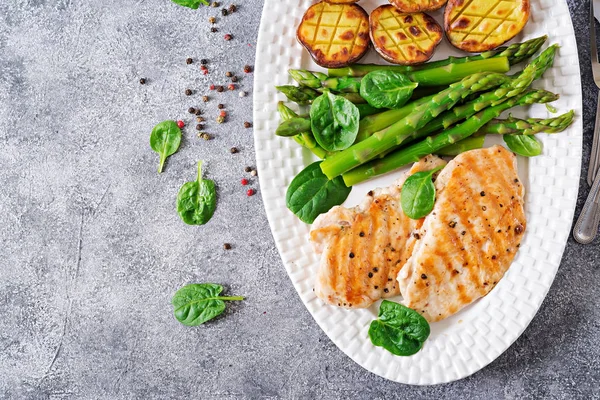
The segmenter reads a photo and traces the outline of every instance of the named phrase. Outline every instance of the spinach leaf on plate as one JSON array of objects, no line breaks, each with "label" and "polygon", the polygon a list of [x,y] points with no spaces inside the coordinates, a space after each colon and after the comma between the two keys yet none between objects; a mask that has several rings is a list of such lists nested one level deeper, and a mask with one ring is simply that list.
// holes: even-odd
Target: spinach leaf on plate
[{"label": "spinach leaf on plate", "polygon": [[177,198],[177,211],[180,217],[186,224],[193,225],[202,225],[207,223],[211,218],[216,208],[216,191],[214,182],[212,180],[202,179],[202,170],[201,172],[202,160],[198,164],[198,169],[197,180],[185,183],[180,189]]},{"label": "spinach leaf on plate", "polygon": [[418,219],[423,217],[430,213],[434,206],[435,200],[435,187],[432,181],[433,174],[444,167],[440,166],[432,170],[418,172],[409,176],[403,184],[401,194],[401,206],[405,215],[412,219]]},{"label": "spinach leaf on plate", "polygon": [[378,319],[372,321],[368,332],[370,340],[375,346],[382,347],[395,355],[402,356],[409,356],[419,352],[430,333],[430,327],[426,319],[417,312],[400,304],[383,299],[379,310]]},{"label": "spinach leaf on plate", "polygon": [[172,304],[174,308],[174,315],[178,321],[187,326],[196,326],[214,318],[224,312],[226,307],[224,301],[234,301],[245,300],[242,296],[227,297],[219,296],[223,289],[221,285],[209,283],[201,284],[190,284],[183,287],[176,292],[172,299]]},{"label": "spinach leaf on plate", "polygon": [[289,185],[286,195],[286,205],[299,219],[308,224],[312,224],[318,215],[328,211],[334,206],[342,204],[346,199],[352,189],[345,185],[341,175],[330,181],[322,172],[320,168],[320,160],[309,165],[296,176]]},{"label": "spinach leaf on plate", "polygon": [[505,134],[503,138],[505,142],[511,151],[522,156],[528,157],[539,156],[542,152],[542,144],[535,136],[531,135]]},{"label": "spinach leaf on plate", "polygon": [[158,171],[160,173],[162,172],[165,161],[167,157],[175,153],[178,149],[180,145],[182,134],[180,129],[175,121],[169,120],[157,124],[153,129],[150,138],[150,145],[152,149],[160,155],[160,161]]},{"label": "spinach leaf on plate", "polygon": [[354,142],[358,133],[360,116],[358,108],[348,100],[343,97],[335,95],[329,92],[325,92],[313,101],[310,111],[311,128],[317,143],[327,151],[336,151],[343,150],[351,146]]},{"label": "spinach leaf on plate", "polygon": [[413,91],[418,85],[418,83],[413,82],[406,76],[398,72],[381,70],[377,70],[369,73],[364,76],[361,82],[360,89],[360,94],[371,106],[379,108],[398,108],[404,105],[411,97]]},{"label": "spinach leaf on plate", "polygon": [[209,2],[206,0],[171,0],[175,3],[179,5],[194,9],[198,9],[200,5],[209,5]]}]

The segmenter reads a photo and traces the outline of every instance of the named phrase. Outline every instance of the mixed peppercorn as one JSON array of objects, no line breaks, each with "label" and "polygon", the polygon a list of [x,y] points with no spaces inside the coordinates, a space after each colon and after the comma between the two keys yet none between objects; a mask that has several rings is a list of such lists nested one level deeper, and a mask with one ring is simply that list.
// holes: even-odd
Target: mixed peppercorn
[{"label": "mixed peppercorn", "polygon": [[[218,124],[227,123],[229,118],[228,107],[220,101],[212,113],[210,107],[202,109],[196,105],[187,107],[187,113],[196,119],[194,126],[196,131],[196,135],[199,139],[210,140],[216,137],[204,131],[206,126],[210,127],[210,123],[206,121],[210,119],[212,114]],[[238,91],[238,96],[243,99],[248,93],[239,89],[240,76],[244,74],[249,74],[253,72],[253,67],[245,64],[237,74],[233,71],[229,70],[224,73],[224,78],[230,82],[219,82],[209,83],[208,90],[216,92],[215,97],[219,97],[226,94],[225,91]],[[250,166],[246,166],[243,171],[251,176],[247,177],[242,177],[240,181],[242,187],[246,187],[246,196],[253,196],[257,191],[253,188],[247,186],[251,186],[255,183],[253,178],[257,176],[257,170]],[[204,58],[185,57],[185,65],[199,64],[199,70],[202,75],[210,76],[209,64],[209,60]],[[202,93],[202,88],[192,87],[184,88],[184,95],[193,98],[195,94],[200,94],[203,103],[210,103],[213,96],[206,93]],[[233,4],[221,9],[221,15],[225,17],[237,11],[237,6]],[[213,32],[219,31],[215,25],[219,22],[218,16],[212,16],[207,19],[212,27],[209,29]],[[181,129],[192,123],[183,118],[176,120],[177,126]],[[224,33],[223,37],[225,41],[230,41],[234,39],[234,35],[230,33]],[[229,147],[229,152],[233,155],[241,152],[237,146]],[[253,127],[252,123],[248,121],[243,121],[243,127],[247,129]],[[144,85],[148,82],[148,78],[143,77],[139,79],[139,85]],[[225,250],[232,249],[231,244],[225,242],[223,246]],[[216,8],[221,6],[218,2],[212,2],[211,6]],[[206,117],[201,115],[206,114]]]}]

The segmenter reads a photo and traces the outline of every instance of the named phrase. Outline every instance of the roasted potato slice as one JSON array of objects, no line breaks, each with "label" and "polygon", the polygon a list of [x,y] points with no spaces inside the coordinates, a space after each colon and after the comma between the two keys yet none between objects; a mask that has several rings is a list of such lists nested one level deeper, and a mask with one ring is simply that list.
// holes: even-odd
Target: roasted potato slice
[{"label": "roasted potato slice", "polygon": [[385,60],[395,64],[408,65],[423,63],[431,58],[437,45],[441,42],[443,34],[441,26],[429,15],[422,13],[404,14],[391,5],[385,5],[377,8],[370,14],[370,36],[376,50]]},{"label": "roasted potato slice", "polygon": [[470,52],[481,52],[491,50],[511,39],[523,29],[528,20],[530,12],[530,0],[473,0],[469,1],[461,0],[449,0],[444,15],[444,23],[446,34],[451,44],[460,49]]},{"label": "roasted potato slice", "polygon": [[339,68],[355,62],[365,55],[369,46],[369,30],[368,15],[362,7],[354,4],[331,4],[327,2],[320,2],[311,6],[305,13],[297,31],[297,37],[299,41],[309,52],[316,63],[321,66],[328,68]]},{"label": "roasted potato slice", "polygon": [[429,11],[434,11],[439,9],[449,0],[389,0],[389,2],[401,12],[409,13]]}]

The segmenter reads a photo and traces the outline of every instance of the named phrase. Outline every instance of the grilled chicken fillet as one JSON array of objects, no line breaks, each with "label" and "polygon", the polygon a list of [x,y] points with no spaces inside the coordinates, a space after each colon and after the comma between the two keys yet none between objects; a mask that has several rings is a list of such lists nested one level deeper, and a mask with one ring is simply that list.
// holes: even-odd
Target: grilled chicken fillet
[{"label": "grilled chicken fillet", "polygon": [[368,194],[362,204],[351,209],[339,206],[318,217],[311,228],[310,239],[317,254],[320,254],[320,263],[315,283],[315,294],[326,303],[348,308],[366,308],[378,299],[395,296],[400,293],[396,279],[399,271],[412,253],[412,249],[416,239],[414,234],[421,226],[424,219],[412,220],[405,216],[400,205],[400,194],[403,183],[408,175],[420,171],[429,170],[446,163],[438,157],[428,156],[416,163],[406,175],[400,178],[390,187],[376,189]]},{"label": "grilled chicken fillet", "polygon": [[502,146],[494,146],[490,148],[469,151],[461,154],[451,161],[440,173],[436,180],[436,202],[433,210],[425,219],[419,231],[420,239],[416,241],[412,255],[402,268],[398,277],[399,288],[403,296],[403,304],[419,312],[430,322],[441,320],[455,313],[475,300],[487,294],[503,276],[509,267],[521,242],[526,224],[524,212],[524,189],[517,175],[516,157]]}]

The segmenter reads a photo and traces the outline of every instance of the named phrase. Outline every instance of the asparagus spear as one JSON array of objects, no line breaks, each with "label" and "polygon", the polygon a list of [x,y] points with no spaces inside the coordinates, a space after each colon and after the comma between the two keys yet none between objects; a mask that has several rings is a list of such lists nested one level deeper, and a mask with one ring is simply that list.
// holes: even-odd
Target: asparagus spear
[{"label": "asparagus spear", "polygon": [[547,39],[547,36],[542,36],[522,43],[513,44],[507,47],[501,47],[495,50],[482,53],[478,55],[463,57],[450,57],[446,59],[427,63],[415,66],[387,65],[363,64],[355,64],[345,68],[329,69],[328,73],[330,77],[345,76],[363,76],[374,70],[384,69],[402,73],[410,72],[445,66],[451,64],[458,64],[473,61],[498,57],[507,57],[510,65],[516,64],[530,57],[538,51]]},{"label": "asparagus spear", "polygon": [[360,89],[361,78],[349,77],[341,77],[337,78],[329,78],[322,81],[321,84],[322,88],[326,88],[330,90],[335,93],[359,93]]},{"label": "asparagus spear", "polygon": [[[406,75],[414,82],[418,83],[420,87],[435,86],[445,86],[458,81],[468,76],[481,71],[505,73],[511,68],[507,57],[495,57],[490,59],[485,59],[456,64],[452,64],[413,72],[406,72]],[[359,93],[360,87],[361,77],[339,76],[341,77],[331,77],[321,82],[322,88],[326,88],[338,93]],[[305,70],[294,70],[296,74],[301,74],[308,77],[311,73],[316,75],[314,79],[304,81],[314,85],[318,73]]]},{"label": "asparagus spear", "polygon": [[[288,85],[284,85],[280,86],[276,86],[276,89],[284,94],[291,101],[301,105],[309,105],[314,100],[322,94],[314,89],[307,87]],[[364,104],[367,102],[357,93],[342,93],[337,95],[344,97],[355,104]]]},{"label": "asparagus spear", "polygon": [[[319,146],[316,142],[310,131],[294,135],[293,138],[298,144],[308,149],[319,158],[324,159],[328,154],[328,152]],[[285,121],[290,120],[294,118],[298,118],[297,114],[282,102],[278,102],[278,110],[282,119]]]},{"label": "asparagus spear", "polygon": [[421,141],[392,153],[383,158],[370,162],[343,174],[344,183],[349,187],[378,175],[388,172],[418,160],[423,156],[433,153],[468,137],[472,135],[488,122],[497,117],[504,111],[515,106],[554,101],[559,96],[543,90],[534,90],[514,97],[500,104],[486,108],[463,122],[435,136],[428,137]]},{"label": "asparagus spear", "polygon": [[331,179],[374,158],[400,143],[413,132],[419,129],[443,112],[451,108],[461,99],[474,92],[487,90],[505,83],[512,79],[505,75],[496,73],[482,72],[470,76],[452,85],[447,89],[433,96],[431,100],[418,106],[408,115],[384,130],[344,150],[329,157],[320,165],[324,174]]},{"label": "asparagus spear", "polygon": [[287,71],[291,77],[301,86],[304,86],[312,88],[317,89],[322,87],[321,82],[327,79],[329,77],[325,74],[320,72],[309,71],[307,70],[291,69]]},{"label": "asparagus spear", "polygon": [[480,136],[474,136],[468,137],[455,143],[445,147],[434,153],[440,156],[456,156],[466,151],[483,148],[484,143],[485,139],[485,135]]},{"label": "asparagus spear", "polygon": [[291,101],[296,103],[300,105],[307,105],[320,96],[320,93],[315,90],[308,87],[298,87],[291,85],[284,85],[280,86],[276,86],[275,88],[282,93]]},{"label": "asparagus spear", "polygon": [[431,95],[411,102],[398,109],[387,110],[361,119],[359,125],[359,130],[357,136],[356,142],[360,142],[375,133],[390,126],[394,123],[408,115],[412,112],[419,106],[430,101],[435,95]]},{"label": "asparagus spear", "polygon": [[525,120],[512,117],[503,120],[495,119],[483,126],[477,133],[477,135],[494,134],[515,134],[532,135],[540,132],[549,133],[557,133],[566,129],[572,122],[574,118],[574,111],[572,110],[555,118],[541,119],[530,118]]}]

